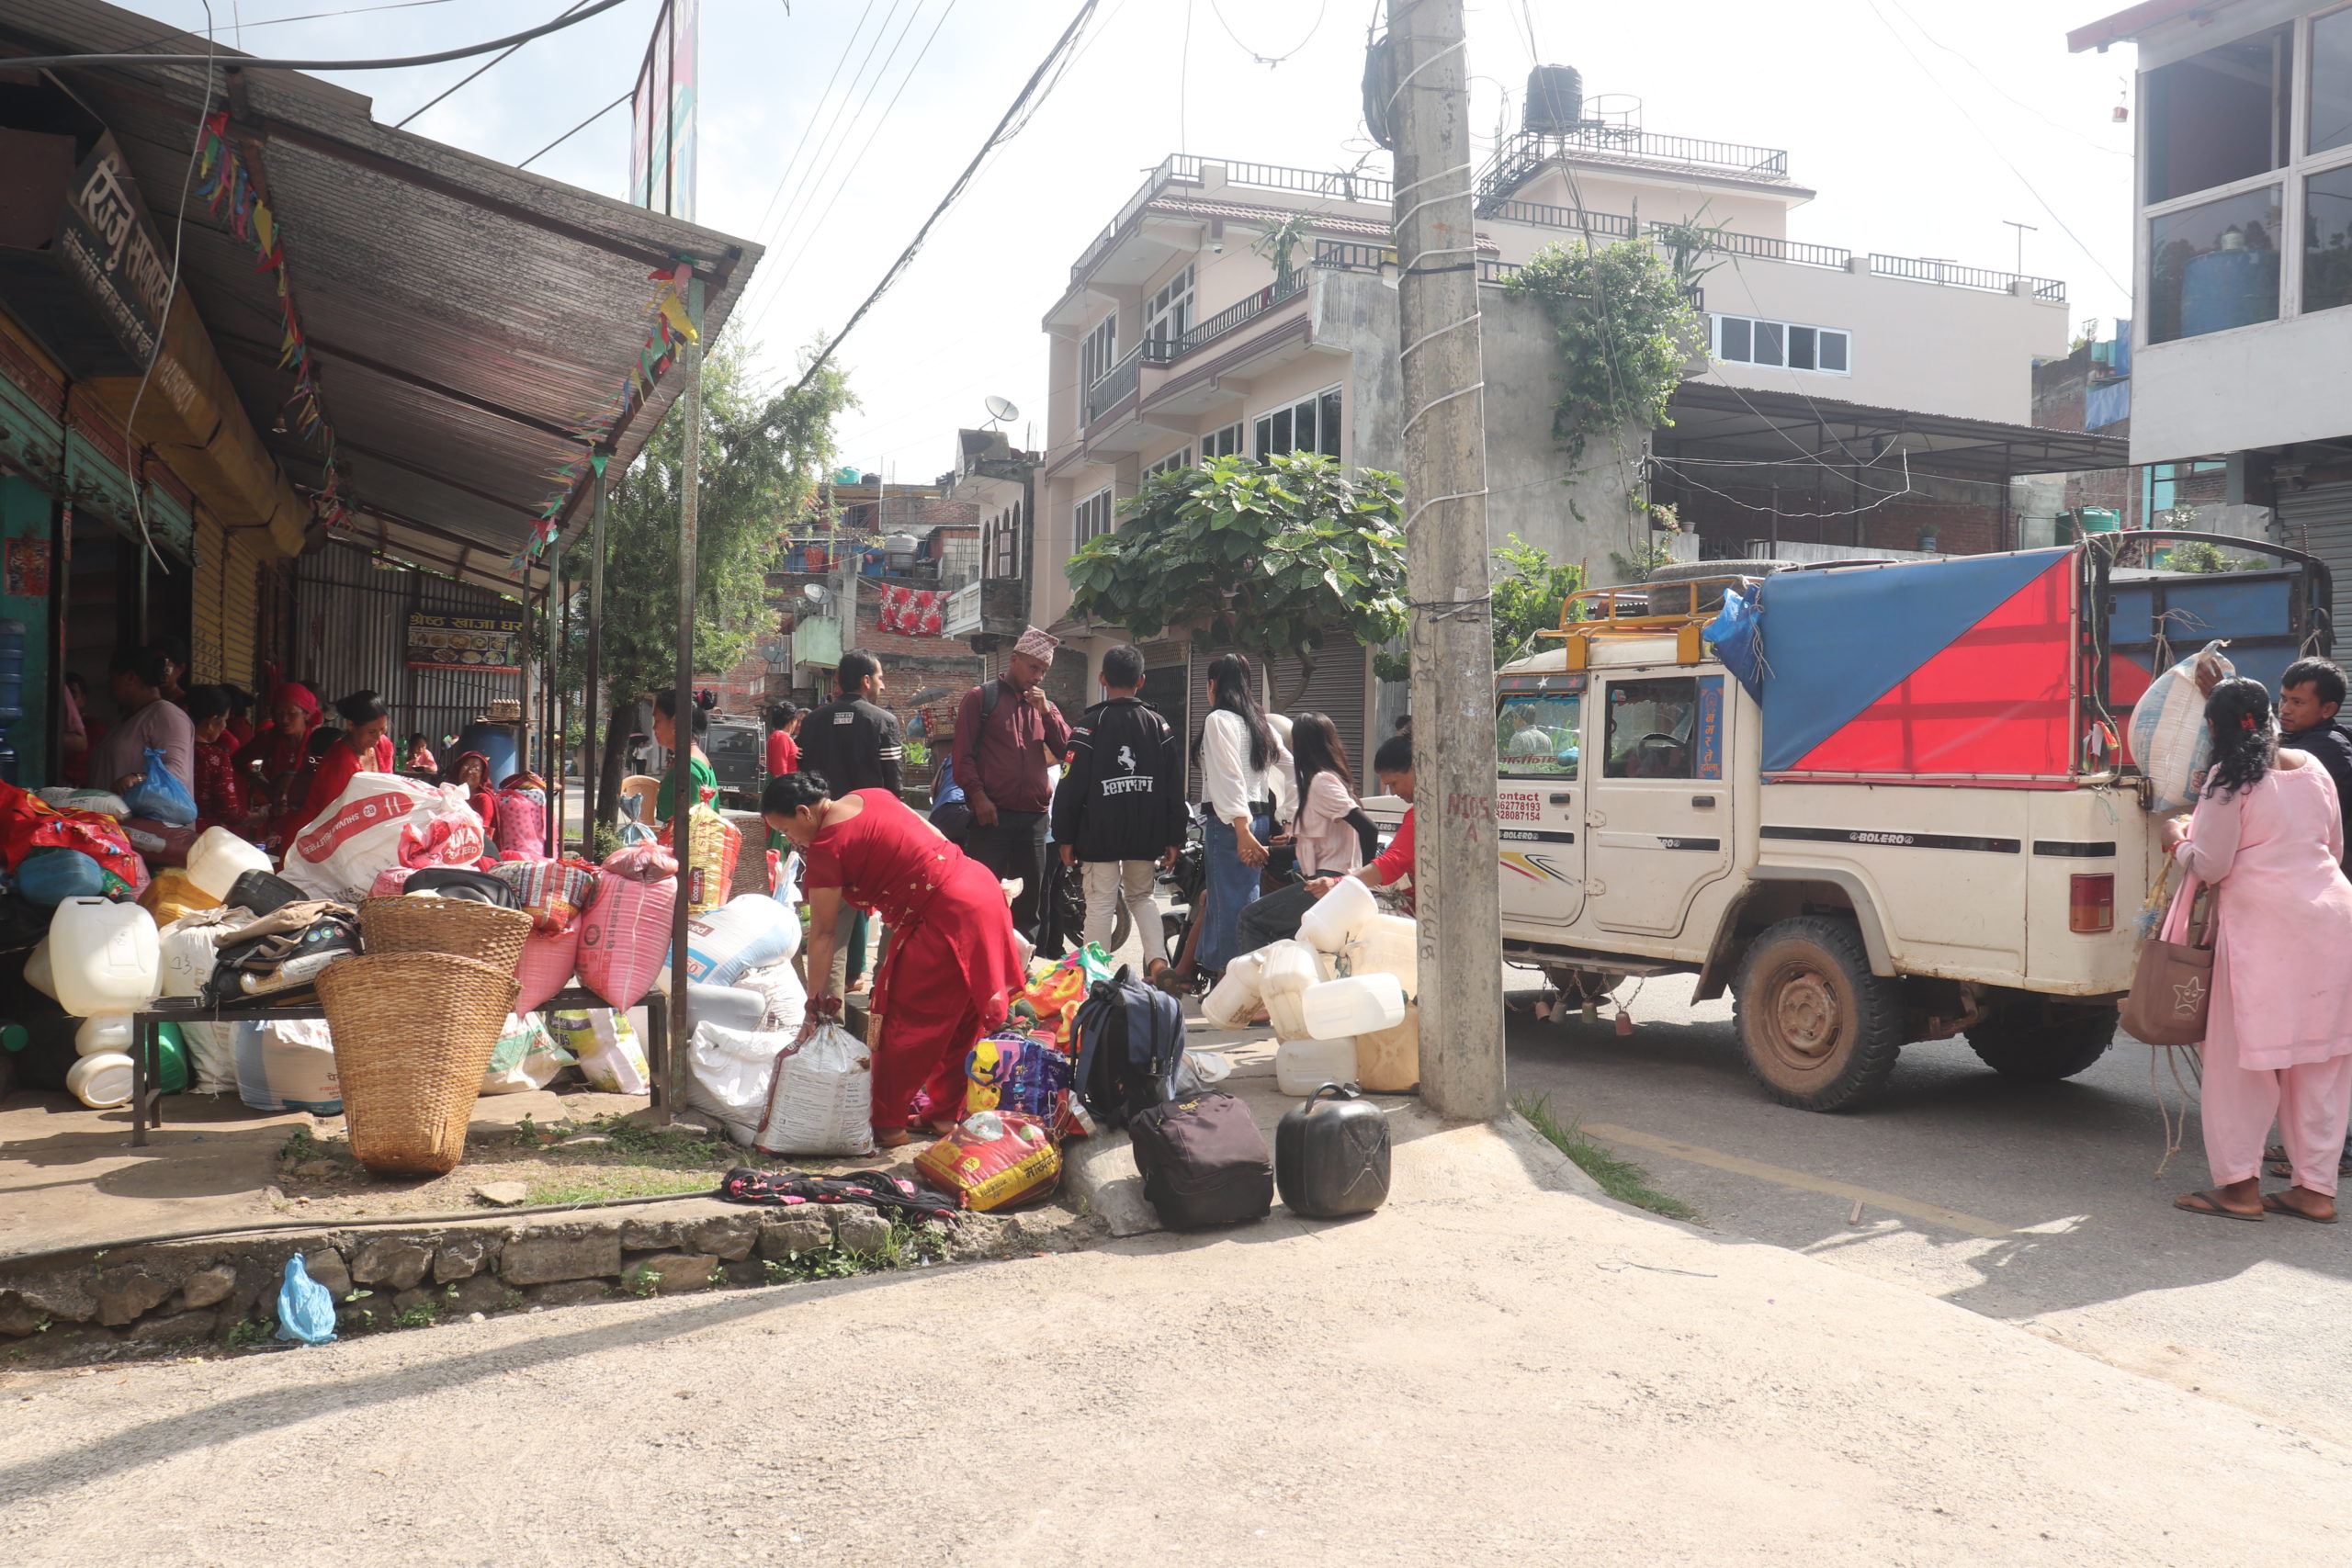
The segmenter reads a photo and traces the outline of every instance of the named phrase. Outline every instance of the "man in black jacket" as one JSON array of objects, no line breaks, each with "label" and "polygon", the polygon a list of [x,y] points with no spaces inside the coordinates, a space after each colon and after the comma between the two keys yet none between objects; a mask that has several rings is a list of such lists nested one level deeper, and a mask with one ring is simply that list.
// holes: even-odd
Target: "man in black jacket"
[{"label": "man in black jacket", "polygon": [[1121,645],[1104,654],[1100,675],[1106,700],[1088,709],[1070,735],[1068,763],[1052,799],[1052,829],[1064,867],[1082,867],[1087,940],[1109,947],[1122,898],[1148,954],[1156,953],[1159,919],[1153,897],[1155,866],[1171,866],[1187,832],[1181,741],[1166,719],[1136,696],[1144,673],[1143,655],[1132,645]]},{"label": "man in black jacket", "polygon": [[838,697],[804,716],[799,733],[799,770],[822,773],[835,799],[860,788],[879,787],[898,795],[901,788],[903,738],[899,719],[876,702],[884,691],[884,677],[877,659],[863,649],[844,651],[837,670]]}]

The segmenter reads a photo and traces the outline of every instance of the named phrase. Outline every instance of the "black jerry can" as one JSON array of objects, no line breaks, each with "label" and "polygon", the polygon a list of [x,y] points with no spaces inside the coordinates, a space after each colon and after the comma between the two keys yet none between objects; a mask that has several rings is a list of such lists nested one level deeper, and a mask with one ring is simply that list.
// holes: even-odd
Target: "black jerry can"
[{"label": "black jerry can", "polygon": [[1306,1101],[1285,1113],[1277,1125],[1275,1145],[1276,1183],[1283,1201],[1294,1213],[1306,1217],[1332,1218],[1375,1211],[1388,1196],[1391,1170],[1391,1137],[1385,1113],[1352,1088],[1326,1084]]}]

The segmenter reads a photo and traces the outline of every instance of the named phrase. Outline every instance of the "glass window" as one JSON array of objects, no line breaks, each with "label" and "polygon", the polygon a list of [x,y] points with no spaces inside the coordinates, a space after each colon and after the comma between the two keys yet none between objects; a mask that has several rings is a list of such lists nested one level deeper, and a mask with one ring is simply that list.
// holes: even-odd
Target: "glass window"
[{"label": "glass window", "polygon": [[1113,491],[1106,488],[1079,502],[1073,510],[1075,545],[1082,547],[1094,538],[1113,531]]},{"label": "glass window", "polygon": [[1244,426],[1239,421],[1204,436],[1201,445],[1202,459],[1204,463],[1216,457],[1242,454],[1244,450]]},{"label": "glass window", "polygon": [[2317,152],[2352,143],[2352,9],[2340,10],[2314,19],[2312,24],[2310,73],[2310,117],[2308,151]]},{"label": "glass window", "polygon": [[1318,440],[1316,450],[1337,460],[1341,457],[1341,394],[1336,388],[1318,394]]},{"label": "glass window", "polygon": [[1824,372],[1847,373],[1849,369],[1849,334],[1842,331],[1823,329],[1818,332],[1817,350],[1818,368]]},{"label": "glass window", "polygon": [[1151,297],[1146,308],[1145,341],[1170,346],[1182,338],[1193,325],[1193,268],[1188,265]]},{"label": "glass window", "polygon": [[1758,321],[1753,323],[1753,362],[1760,365],[1780,366],[1783,364],[1783,340],[1784,329],[1781,323]]},{"label": "glass window", "polygon": [[1720,325],[1718,356],[1725,361],[1746,363],[1752,359],[1750,322],[1746,319],[1724,315],[1718,319]]},{"label": "glass window", "polygon": [[2153,204],[2256,175],[2284,164],[2290,141],[2292,27],[2282,27],[2222,44],[2198,55],[2146,73],[2144,82],[2146,201]]},{"label": "glass window", "polygon": [[1192,466],[1190,446],[1181,446],[1166,456],[1148,465],[1143,471],[1146,478]]},{"label": "glass window", "polygon": [[2302,309],[2310,312],[2352,304],[2352,164],[2310,177],[2306,185]]},{"label": "glass window", "polygon": [[2278,310],[2279,264],[2277,248],[2280,192],[2275,185],[2150,220],[2149,342],[2161,343],[2275,319]]},{"label": "glass window", "polygon": [[1581,693],[1504,693],[1498,700],[1496,725],[1498,774],[1505,777],[1575,780],[1577,776],[1581,732]]},{"label": "glass window", "polygon": [[1605,777],[1689,779],[1696,777],[1693,739],[1698,705],[1697,681],[1695,676],[1613,682],[1609,686]]},{"label": "glass window", "polygon": [[1815,328],[1792,325],[1787,328],[1787,362],[1790,368],[1815,369]]},{"label": "glass window", "polygon": [[1340,456],[1340,422],[1341,394],[1333,388],[1283,409],[1258,417],[1255,422],[1256,450],[1261,458],[1291,452],[1319,452],[1336,458]]},{"label": "glass window", "polygon": [[1115,312],[1091,329],[1081,342],[1080,388],[1091,389],[1110,368],[1115,361]]}]

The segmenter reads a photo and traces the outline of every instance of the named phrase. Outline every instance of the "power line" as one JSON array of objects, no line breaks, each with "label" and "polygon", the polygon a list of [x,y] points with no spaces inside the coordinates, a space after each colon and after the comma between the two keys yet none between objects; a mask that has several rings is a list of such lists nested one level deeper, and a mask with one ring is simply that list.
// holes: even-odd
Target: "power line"
[{"label": "power line", "polygon": [[1261,53],[1240,38],[1224,16],[1219,0],[1210,0],[1211,7],[1222,28],[1237,47],[1251,57],[1253,62],[1273,68],[1295,56],[1310,43],[1319,31],[1328,7],[1328,0],[1319,0],[1315,19],[1298,43],[1281,54],[1270,56]]},{"label": "power line", "polygon": [[[801,149],[807,144],[808,134],[821,116],[820,110],[812,109],[797,141],[785,161],[776,184],[752,233],[755,239],[762,234],[787,180],[797,163]],[[830,96],[832,86],[864,28],[866,17],[871,15],[875,0],[865,0],[865,5],[826,83],[814,102],[820,107]]]},{"label": "power line", "polygon": [[[517,52],[524,45],[517,43],[494,57],[396,123],[394,129],[404,129],[415,119]],[[567,17],[579,10],[588,0],[575,0],[574,4],[562,16]]]},{"label": "power line", "polygon": [[629,100],[634,96],[635,88],[626,92],[515,165],[518,170],[524,168],[607,114],[614,108]]},{"label": "power line", "polygon": [[1890,0],[1922,38],[1934,46],[1957,58],[1973,72],[1997,95],[2056,129],[2107,154],[2129,159],[2133,155],[2128,151],[2106,146],[2075,128],[2054,118],[2033,105],[2007,91],[1968,54],[1943,42],[1929,31],[1897,0]]},{"label": "power line", "polygon": [[863,318],[901,276],[920,252],[933,227],[966,190],[990,151],[996,148],[1096,9],[1099,0],[1083,0],[1078,11],[1047,54],[1032,73],[1007,111],[902,253],[834,337],[814,357],[791,392],[795,396],[806,389]]},{"label": "power line", "polygon": [[[626,2],[622,0],[595,0],[585,9],[568,12],[548,22],[521,32],[474,45],[417,56],[351,60],[236,58],[232,63],[237,70],[346,71],[392,70],[448,62],[514,47],[580,23]],[[85,67],[102,65],[208,65],[218,58],[214,55],[215,54],[87,53],[6,58],[7,68],[18,70],[50,67]]]}]

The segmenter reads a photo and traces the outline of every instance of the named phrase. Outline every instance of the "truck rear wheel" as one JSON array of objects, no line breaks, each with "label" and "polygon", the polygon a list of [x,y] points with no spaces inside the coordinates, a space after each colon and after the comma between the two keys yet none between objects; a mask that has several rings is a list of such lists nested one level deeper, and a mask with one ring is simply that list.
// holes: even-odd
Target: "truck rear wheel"
[{"label": "truck rear wheel", "polygon": [[1772,1098],[1796,1108],[1828,1112],[1858,1105],[1883,1088],[1905,1040],[1901,987],[1895,979],[1873,975],[1859,931],[1848,921],[1828,916],[1804,916],[1781,921],[1765,930],[1747,950],[1736,982],[1735,999],[1739,1036],[1750,1072]]},{"label": "truck rear wheel", "polygon": [[2054,1082],[2075,1077],[2089,1068],[2106,1053],[2119,1027],[2120,1012],[2116,1007],[2042,1007],[2032,1005],[2005,1010],[1964,1032],[1970,1046],[1985,1065],[2003,1076],[2031,1081]]}]

